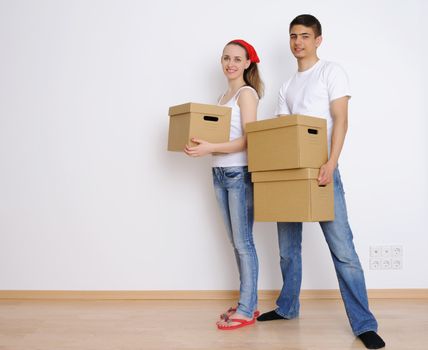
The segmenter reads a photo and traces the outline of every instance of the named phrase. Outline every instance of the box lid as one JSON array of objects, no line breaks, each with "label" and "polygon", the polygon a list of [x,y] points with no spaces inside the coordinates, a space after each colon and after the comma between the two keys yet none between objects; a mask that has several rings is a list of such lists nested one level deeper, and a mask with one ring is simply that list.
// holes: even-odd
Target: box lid
[{"label": "box lid", "polygon": [[207,104],[203,104],[190,102],[183,104],[169,107],[169,115],[176,115],[193,112],[198,113],[207,114],[222,115],[226,115],[231,113],[231,108],[229,107],[215,105]]},{"label": "box lid", "polygon": [[300,180],[317,179],[319,174],[319,169],[315,168],[301,168],[297,169],[293,169],[281,170],[270,171],[252,172],[252,182],[264,182],[283,181]]},{"label": "box lid", "polygon": [[293,114],[295,115],[280,115],[279,117],[247,123],[245,127],[245,131],[246,133],[265,130],[277,128],[297,125],[301,125],[313,127],[326,128],[326,119],[322,118]]}]

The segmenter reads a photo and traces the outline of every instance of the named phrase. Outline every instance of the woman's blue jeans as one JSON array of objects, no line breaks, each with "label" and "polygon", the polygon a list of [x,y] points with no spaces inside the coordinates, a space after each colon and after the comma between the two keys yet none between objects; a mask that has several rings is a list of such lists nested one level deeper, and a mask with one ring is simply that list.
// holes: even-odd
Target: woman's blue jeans
[{"label": "woman's blue jeans", "polygon": [[240,280],[240,296],[238,304],[238,312],[252,319],[257,303],[258,260],[252,234],[253,224],[253,189],[250,174],[247,167],[237,166],[239,167],[216,167],[212,168],[215,193],[224,219],[229,239],[233,246],[238,268]]},{"label": "woman's blue jeans", "polygon": [[[334,197],[335,221],[320,222],[321,227],[330,251],[334,264],[341,294],[352,330],[356,336],[367,331],[377,331],[377,321],[369,309],[368,300],[363,271],[353,243],[353,235],[349,225],[343,187],[338,168],[334,173]],[[301,246],[302,240],[302,223],[277,223],[280,254],[280,262],[283,279],[283,286],[277,304],[276,312],[280,315],[289,319],[297,317],[299,313],[299,298],[302,276]]]}]

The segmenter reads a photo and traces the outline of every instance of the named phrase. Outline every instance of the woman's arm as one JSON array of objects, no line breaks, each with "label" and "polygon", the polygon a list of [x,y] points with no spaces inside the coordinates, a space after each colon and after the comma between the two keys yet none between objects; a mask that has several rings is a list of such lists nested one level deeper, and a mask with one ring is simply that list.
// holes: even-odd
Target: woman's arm
[{"label": "woman's arm", "polygon": [[[242,151],[246,149],[246,137],[244,134],[243,136],[234,140],[222,143],[210,143],[204,140],[194,138],[191,140],[199,145],[192,147],[186,146],[185,153],[193,157],[203,156],[212,153],[233,153]],[[257,113],[258,99],[253,92],[248,89],[243,89],[240,93],[237,102],[240,108],[241,114],[241,120],[243,131],[245,128],[246,123],[256,121],[257,117]]]}]

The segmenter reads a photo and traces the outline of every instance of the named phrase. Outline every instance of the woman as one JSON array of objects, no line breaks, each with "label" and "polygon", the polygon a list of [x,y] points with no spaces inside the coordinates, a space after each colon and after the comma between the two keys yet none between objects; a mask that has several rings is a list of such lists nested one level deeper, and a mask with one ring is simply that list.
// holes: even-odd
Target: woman
[{"label": "woman", "polygon": [[253,189],[247,166],[246,141],[244,129],[246,123],[256,121],[258,101],[263,94],[263,84],[260,78],[257,65],[259,59],[255,50],[251,45],[242,40],[233,40],[225,46],[221,59],[223,72],[228,81],[228,89],[218,101],[219,105],[232,107],[230,141],[223,143],[211,143],[198,139],[192,139],[197,145],[193,147],[186,147],[185,151],[189,156],[196,157],[213,154],[213,179],[216,196],[223,215],[230,241],[234,249],[240,277],[240,298],[237,306],[229,308],[220,318],[216,326],[222,330],[231,330],[253,324],[259,312],[256,311],[257,300],[258,261],[253,239],[252,231],[253,223]]}]

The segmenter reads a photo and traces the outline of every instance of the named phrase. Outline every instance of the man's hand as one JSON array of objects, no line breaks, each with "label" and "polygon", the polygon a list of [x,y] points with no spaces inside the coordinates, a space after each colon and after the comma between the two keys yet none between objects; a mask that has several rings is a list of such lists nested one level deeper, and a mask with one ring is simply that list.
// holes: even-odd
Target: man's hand
[{"label": "man's hand", "polygon": [[318,178],[318,181],[320,186],[324,186],[332,182],[333,180],[333,174],[335,169],[337,165],[330,161],[328,161],[328,162],[321,166]]},{"label": "man's hand", "polygon": [[195,157],[205,156],[206,155],[214,152],[214,145],[204,140],[203,140],[192,138],[191,141],[198,144],[195,146],[191,147],[187,145],[186,146],[184,150],[184,151],[188,156]]}]

